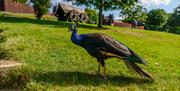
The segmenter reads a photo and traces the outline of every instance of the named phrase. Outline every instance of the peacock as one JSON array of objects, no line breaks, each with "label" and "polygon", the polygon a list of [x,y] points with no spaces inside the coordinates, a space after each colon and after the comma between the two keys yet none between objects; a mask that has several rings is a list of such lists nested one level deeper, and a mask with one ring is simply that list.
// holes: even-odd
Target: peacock
[{"label": "peacock", "polygon": [[118,41],[113,38],[102,33],[96,33],[80,34],[76,33],[78,32],[77,26],[78,28],[78,24],[71,24],[69,28],[69,31],[72,32],[71,39],[71,41],[75,44],[84,48],[91,56],[96,58],[98,63],[98,69],[97,74],[100,75],[100,71],[101,65],[103,68],[103,79],[106,79],[106,71],[105,60],[111,58],[115,58],[122,59],[125,63],[128,68],[139,75],[150,79],[153,80],[152,76],[147,72],[142,69],[136,64],[134,63],[138,63],[146,65],[146,62],[138,55],[132,50],[126,46],[122,43]]}]

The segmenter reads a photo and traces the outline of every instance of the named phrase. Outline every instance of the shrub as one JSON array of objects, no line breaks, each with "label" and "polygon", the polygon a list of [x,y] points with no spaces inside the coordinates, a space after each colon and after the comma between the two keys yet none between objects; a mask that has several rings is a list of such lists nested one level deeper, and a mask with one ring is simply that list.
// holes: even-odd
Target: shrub
[{"label": "shrub", "polygon": [[43,15],[47,13],[48,11],[49,6],[50,8],[50,0],[31,0],[30,2],[34,3],[33,4],[33,6],[36,18],[39,19],[41,19]]},{"label": "shrub", "polygon": [[167,21],[168,17],[166,11],[162,9],[155,9],[151,10],[148,14],[147,20],[146,21],[146,25],[145,29],[156,30],[162,31],[163,26],[167,23]]},{"label": "shrub", "polygon": [[168,20],[167,25],[171,27],[169,27],[169,32],[180,34],[180,4],[174,11],[174,13],[170,16]]}]

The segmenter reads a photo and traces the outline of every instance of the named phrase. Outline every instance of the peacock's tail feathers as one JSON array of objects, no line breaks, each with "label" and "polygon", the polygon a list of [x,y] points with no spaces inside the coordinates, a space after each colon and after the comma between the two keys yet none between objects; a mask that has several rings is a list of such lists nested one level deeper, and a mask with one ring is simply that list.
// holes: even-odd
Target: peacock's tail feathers
[{"label": "peacock's tail feathers", "polygon": [[132,71],[138,74],[139,75],[150,79],[153,80],[152,76],[147,72],[139,67],[139,66],[135,64],[135,63],[128,60],[126,60],[124,61],[127,67]]}]

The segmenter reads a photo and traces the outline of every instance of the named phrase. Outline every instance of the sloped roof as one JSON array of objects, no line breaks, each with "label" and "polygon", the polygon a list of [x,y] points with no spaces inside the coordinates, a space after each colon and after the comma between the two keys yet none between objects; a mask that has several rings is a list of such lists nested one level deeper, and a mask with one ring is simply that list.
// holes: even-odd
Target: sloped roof
[{"label": "sloped roof", "polygon": [[59,7],[60,5],[61,7],[65,13],[67,13],[72,10],[75,10],[79,13],[85,13],[85,11],[81,9],[74,6],[61,3],[59,3]]}]

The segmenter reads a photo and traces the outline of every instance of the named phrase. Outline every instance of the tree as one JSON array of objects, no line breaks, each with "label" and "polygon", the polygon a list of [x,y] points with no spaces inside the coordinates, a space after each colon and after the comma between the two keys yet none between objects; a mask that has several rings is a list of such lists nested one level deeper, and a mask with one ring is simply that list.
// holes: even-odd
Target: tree
[{"label": "tree", "polygon": [[[87,15],[88,15],[90,20],[94,23],[97,23],[98,15],[98,13],[96,12],[97,11],[89,8],[86,8],[85,11]],[[89,21],[89,23],[90,23],[90,22]]]},{"label": "tree", "polygon": [[180,5],[176,8],[175,8],[174,12],[170,17],[168,20],[168,23],[167,24],[170,28],[170,32],[176,33],[180,34]]},{"label": "tree", "polygon": [[170,17],[168,21],[169,25],[174,26],[180,26],[180,5],[176,8],[175,8],[174,12]]},{"label": "tree", "polygon": [[131,22],[129,21],[135,20],[143,22],[145,22],[147,17],[147,9],[143,7],[141,3],[136,3],[136,4],[128,8],[122,9],[121,13],[120,11],[120,16],[124,18],[124,21]]},{"label": "tree", "polygon": [[136,3],[138,0],[63,0],[66,1],[72,1],[74,4],[79,5],[84,5],[88,7],[94,7],[95,9],[99,9],[99,16],[98,27],[102,27],[102,14],[105,9],[105,11],[108,10],[112,10],[124,8],[127,8],[132,5]]},{"label": "tree", "polygon": [[161,31],[163,27],[167,22],[168,17],[166,11],[162,9],[155,9],[151,10],[148,14],[147,21],[146,19],[146,24],[145,28],[147,29],[156,30],[160,30]]},{"label": "tree", "polygon": [[30,1],[33,5],[34,10],[36,18],[39,19],[41,19],[43,15],[47,13],[48,11],[49,6],[50,8],[50,0],[30,0]]}]

